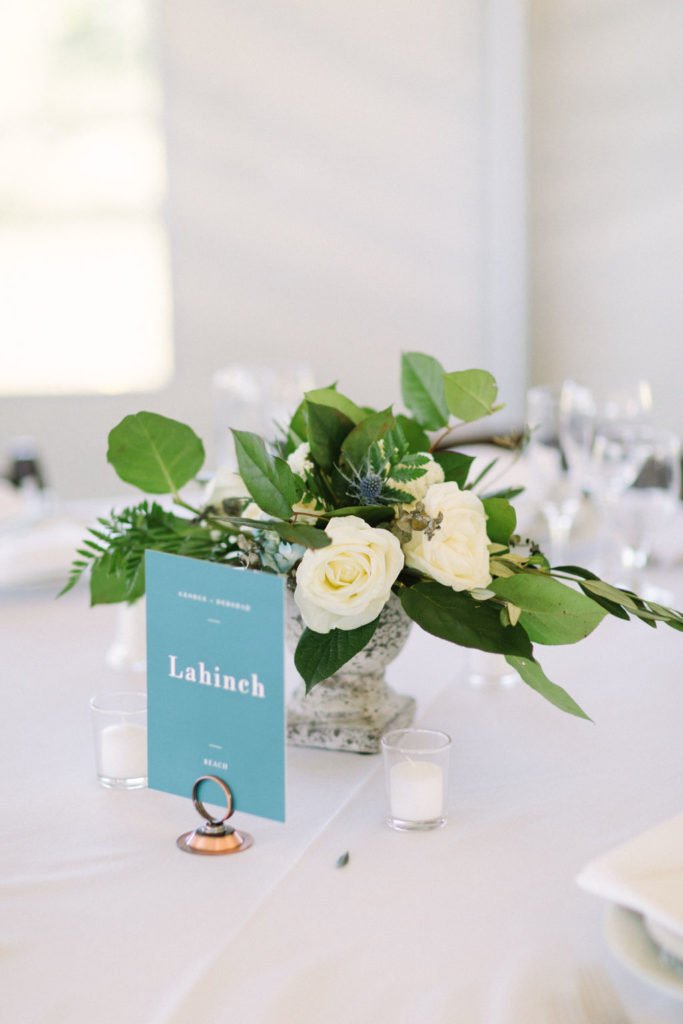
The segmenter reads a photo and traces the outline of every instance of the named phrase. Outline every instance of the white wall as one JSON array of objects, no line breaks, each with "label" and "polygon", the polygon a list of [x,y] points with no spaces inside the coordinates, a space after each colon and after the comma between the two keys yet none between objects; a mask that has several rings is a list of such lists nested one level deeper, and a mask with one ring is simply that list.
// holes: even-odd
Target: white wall
[{"label": "white wall", "polygon": [[533,379],[538,383],[568,376],[594,383],[603,390],[644,377],[651,380],[656,415],[683,436],[683,355],[683,4],[678,0],[531,0],[531,15],[531,278],[533,341]]},{"label": "white wall", "polygon": [[481,365],[497,375],[510,420],[520,417],[524,384],[524,285],[520,65],[523,30],[519,0],[469,0],[455,5],[446,0],[389,0],[280,3],[276,0],[164,0],[160,45],[166,95],[177,372],[166,392],[151,396],[3,401],[0,433],[34,433],[42,444],[52,478],[62,494],[111,493],[119,484],[104,462],[107,430],[125,413],[145,407],[187,420],[211,444],[211,374],[228,362],[311,363],[318,384],[335,381],[359,402],[380,406],[399,400],[399,359],[401,350],[426,350],[441,359],[447,371]]},{"label": "white wall", "polygon": [[[521,418],[521,397],[527,378],[524,338],[524,125],[519,77],[524,0],[343,1],[164,0],[161,48],[166,89],[175,298],[176,378],[166,391],[152,395],[0,400],[0,450],[13,434],[35,434],[43,448],[50,477],[64,497],[115,493],[121,486],[105,461],[107,431],[125,414],[146,407],[190,422],[212,446],[211,373],[229,361],[311,361],[320,383],[333,379],[360,400],[380,404],[398,398],[398,352],[409,348],[431,351],[450,369],[479,364],[495,372],[512,418]],[[530,113],[529,235],[531,239],[532,379],[535,383],[570,375],[607,386],[615,378],[650,377],[661,416],[682,432],[680,339],[683,335],[683,59],[683,5],[676,0],[528,0]]]},{"label": "white wall", "polygon": [[197,342],[221,360],[249,355],[267,360],[309,360],[321,383],[338,376],[342,386],[367,403],[388,403],[397,396],[399,351],[423,348],[442,358],[448,368],[493,363],[486,320],[487,196],[485,161],[488,138],[487,5],[476,2],[378,0],[372,3],[279,3],[275,0],[235,3],[207,0],[193,7],[189,32],[187,4],[168,0],[167,17],[171,193],[179,307],[193,317]]}]

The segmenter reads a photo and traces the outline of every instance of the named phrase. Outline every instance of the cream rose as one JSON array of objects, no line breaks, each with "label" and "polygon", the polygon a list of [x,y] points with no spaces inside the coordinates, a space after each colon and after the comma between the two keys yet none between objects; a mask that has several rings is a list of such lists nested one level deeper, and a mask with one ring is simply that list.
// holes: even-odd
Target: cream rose
[{"label": "cream rose", "polygon": [[356,516],[332,518],[325,531],[331,539],[331,545],[323,548],[307,550],[297,570],[297,585],[294,596],[305,624],[315,632],[326,633],[335,628],[350,630],[366,624],[377,618],[390,595],[392,585],[403,567],[404,561],[399,542],[389,531],[372,527]]},{"label": "cream rose", "polygon": [[403,545],[406,565],[457,591],[485,588],[491,581],[485,511],[481,500],[470,491],[461,491],[455,482],[432,484],[423,500],[426,513],[435,520],[440,511],[444,515],[440,526],[428,540],[424,531],[413,531],[410,541]]}]

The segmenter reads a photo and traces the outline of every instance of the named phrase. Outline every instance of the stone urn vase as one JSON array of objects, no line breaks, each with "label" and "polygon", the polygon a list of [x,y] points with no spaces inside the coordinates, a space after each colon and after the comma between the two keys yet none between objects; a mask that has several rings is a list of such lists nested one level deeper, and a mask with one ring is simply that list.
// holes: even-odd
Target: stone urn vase
[{"label": "stone urn vase", "polygon": [[[412,623],[393,593],[381,612],[380,621],[370,642],[334,675],[319,683],[307,695],[303,680],[293,694],[287,709],[287,739],[290,744],[369,754],[380,752],[380,736],[389,729],[409,726],[414,719],[416,703],[414,698],[400,695],[387,685],[384,673],[387,665],[395,659],[406,643]],[[304,626],[292,593],[287,590],[286,638],[289,649],[294,651]]]}]

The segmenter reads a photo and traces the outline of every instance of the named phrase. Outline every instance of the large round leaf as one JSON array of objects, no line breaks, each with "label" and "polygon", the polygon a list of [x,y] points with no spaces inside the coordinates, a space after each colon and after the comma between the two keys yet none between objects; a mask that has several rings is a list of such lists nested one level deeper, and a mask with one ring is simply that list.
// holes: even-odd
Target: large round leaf
[{"label": "large round leaf", "polygon": [[503,407],[493,405],[498,391],[495,378],[485,370],[473,369],[445,374],[444,383],[446,400],[449,411],[459,419],[467,423],[489,415]]},{"label": "large round leaf", "polygon": [[436,430],[447,426],[449,418],[444,386],[444,369],[437,360],[430,356],[414,352],[402,354],[401,371],[401,392],[404,403],[420,426],[428,430]]},{"label": "large round leaf", "polygon": [[202,441],[189,426],[158,414],[143,411],[126,417],[110,432],[107,458],[121,479],[147,492],[156,494],[175,493],[198,474],[204,462],[205,453]]}]

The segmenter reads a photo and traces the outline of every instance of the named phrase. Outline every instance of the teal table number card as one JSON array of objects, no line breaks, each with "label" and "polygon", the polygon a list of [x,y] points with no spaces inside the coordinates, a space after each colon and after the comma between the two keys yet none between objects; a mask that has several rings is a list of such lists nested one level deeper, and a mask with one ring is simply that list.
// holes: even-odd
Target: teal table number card
[{"label": "teal table number card", "polygon": [[215,775],[230,785],[236,810],[280,821],[285,821],[284,580],[279,575],[257,572],[149,550],[145,562],[146,585],[148,722],[148,787],[190,798],[195,780],[203,775]]}]

